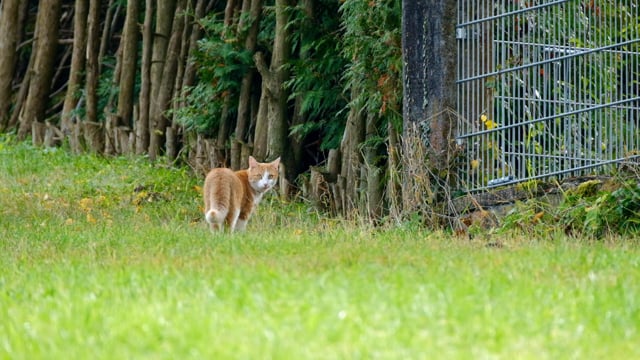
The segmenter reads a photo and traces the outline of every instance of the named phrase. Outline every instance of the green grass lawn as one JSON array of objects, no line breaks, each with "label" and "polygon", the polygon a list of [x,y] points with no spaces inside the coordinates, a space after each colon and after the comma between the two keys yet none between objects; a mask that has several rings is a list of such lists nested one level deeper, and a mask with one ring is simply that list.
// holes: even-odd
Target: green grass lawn
[{"label": "green grass lawn", "polygon": [[0,359],[373,359],[625,359],[640,358],[640,253],[637,239],[612,239],[595,243],[551,234],[545,240],[519,235],[498,235],[504,247],[494,248],[414,226],[374,229],[322,217],[301,204],[285,204],[272,197],[265,200],[243,234],[212,236],[201,219],[200,180],[186,170],[149,164],[147,160],[109,159],[87,155],[73,156],[62,150],[42,150],[0,139]]}]

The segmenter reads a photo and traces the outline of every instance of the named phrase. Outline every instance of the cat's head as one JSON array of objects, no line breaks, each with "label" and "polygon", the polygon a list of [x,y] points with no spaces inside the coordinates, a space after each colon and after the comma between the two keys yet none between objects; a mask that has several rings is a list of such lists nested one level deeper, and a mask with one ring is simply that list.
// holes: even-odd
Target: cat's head
[{"label": "cat's head", "polygon": [[249,160],[248,178],[251,186],[255,191],[260,193],[265,192],[272,188],[276,184],[279,171],[280,157],[269,163],[261,163],[257,161],[250,155]]}]

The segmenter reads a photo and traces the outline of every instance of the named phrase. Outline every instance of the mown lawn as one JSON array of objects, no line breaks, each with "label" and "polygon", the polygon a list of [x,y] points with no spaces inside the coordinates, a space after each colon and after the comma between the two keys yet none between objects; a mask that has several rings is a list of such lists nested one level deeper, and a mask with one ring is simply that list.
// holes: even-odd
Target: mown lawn
[{"label": "mown lawn", "polygon": [[265,200],[244,234],[211,236],[200,218],[199,180],[186,170],[160,165],[152,166],[145,160],[70,155],[64,151],[37,149],[0,139],[0,359],[367,359],[372,358],[395,359],[640,359],[640,253],[637,239],[610,239],[594,243],[552,234],[543,239],[519,235],[496,235],[505,246],[497,248],[409,225],[394,228],[374,229],[322,217],[301,204],[285,204],[272,197]]}]

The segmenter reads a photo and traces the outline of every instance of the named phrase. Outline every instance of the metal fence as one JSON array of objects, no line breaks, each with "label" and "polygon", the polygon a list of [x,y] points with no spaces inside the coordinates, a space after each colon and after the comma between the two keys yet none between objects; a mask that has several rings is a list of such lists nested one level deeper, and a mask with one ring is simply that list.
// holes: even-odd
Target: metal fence
[{"label": "metal fence", "polygon": [[465,150],[464,161],[459,173],[459,185],[462,190],[473,191],[538,178],[558,178],[587,173],[610,171],[614,163],[637,160],[640,155],[640,2],[636,0],[584,0],[580,1],[504,0],[459,0],[457,36],[458,45],[458,108],[457,141]]}]

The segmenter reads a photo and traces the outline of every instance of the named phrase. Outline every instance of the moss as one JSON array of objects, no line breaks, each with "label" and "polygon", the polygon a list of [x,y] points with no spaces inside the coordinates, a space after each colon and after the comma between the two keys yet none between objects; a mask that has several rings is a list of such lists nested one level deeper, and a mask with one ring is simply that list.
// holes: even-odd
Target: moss
[{"label": "moss", "polygon": [[574,189],[570,191],[570,193],[578,196],[584,198],[595,196],[600,189],[602,184],[602,180],[590,180],[584,182],[580,184]]}]

